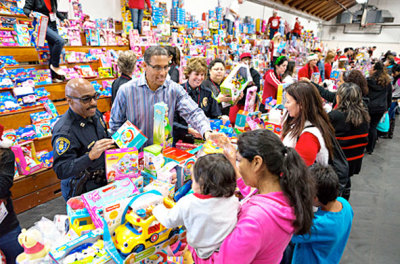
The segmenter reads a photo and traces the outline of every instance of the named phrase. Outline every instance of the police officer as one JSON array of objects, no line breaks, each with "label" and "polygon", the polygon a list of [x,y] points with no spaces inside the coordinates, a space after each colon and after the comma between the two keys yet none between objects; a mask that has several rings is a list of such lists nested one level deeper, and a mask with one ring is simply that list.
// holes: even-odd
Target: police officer
[{"label": "police officer", "polygon": [[106,185],[104,151],[113,147],[113,141],[108,134],[106,126],[101,113],[97,109],[97,102],[99,95],[91,84],[86,80],[77,78],[69,81],[66,86],[65,91],[66,97],[69,104],[69,109],[58,121],[55,125],[53,131],[52,142],[54,157],[54,163],[53,168],[61,182],[62,195],[66,201],[70,198],[100,187]]}]

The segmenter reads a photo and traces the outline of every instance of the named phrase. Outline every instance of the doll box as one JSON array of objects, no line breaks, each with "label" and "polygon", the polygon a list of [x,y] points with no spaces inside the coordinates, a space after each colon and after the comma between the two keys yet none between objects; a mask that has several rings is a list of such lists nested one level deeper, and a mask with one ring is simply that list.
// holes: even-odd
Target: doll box
[{"label": "doll box", "polygon": [[177,188],[180,188],[184,183],[185,182],[191,178],[191,170],[194,165],[196,160],[194,155],[182,150],[175,148],[166,148],[163,152],[166,162],[169,162],[174,161],[178,163],[178,166],[176,167],[177,179]]},{"label": "doll box", "polygon": [[126,178],[133,178],[137,177],[140,173],[138,167],[138,150],[134,147],[132,148],[124,148],[118,149],[106,150],[105,154],[106,164],[106,176],[108,182],[112,182],[116,180],[120,180]]},{"label": "doll box", "polygon": [[112,135],[112,138],[118,146],[118,147],[123,148],[128,148],[135,147],[139,150],[147,140],[147,137],[135,126],[128,120]]},{"label": "doll box", "polygon": [[156,175],[156,171],[161,168],[164,164],[164,158],[161,152],[162,152],[162,147],[159,145],[154,144],[154,145],[149,146],[144,148],[143,154],[144,156],[144,170],[148,173],[153,174],[151,175]]},{"label": "doll box", "polygon": [[163,102],[159,102],[154,105],[154,118],[153,143],[156,144],[164,146],[164,147],[172,145],[171,128],[169,121],[168,114],[168,105]]},{"label": "doll box", "polygon": [[35,47],[43,47],[45,44],[46,33],[49,19],[48,17],[42,14],[37,12],[33,12],[35,18],[33,22],[33,25],[34,29],[32,33],[32,41],[35,45]]},{"label": "doll box", "polygon": [[243,64],[237,64],[233,69],[226,78],[221,85],[221,93],[222,93],[231,97],[232,97],[232,101],[229,103],[233,104],[236,99],[240,94],[246,87],[249,82],[252,81],[249,68],[247,65]]},{"label": "doll box", "polygon": [[81,197],[92,218],[93,222],[96,227],[102,228],[103,224],[97,212],[100,209],[106,204],[138,194],[139,192],[137,188],[131,179],[127,178],[122,180],[113,182],[113,183],[103,187],[81,195]]}]

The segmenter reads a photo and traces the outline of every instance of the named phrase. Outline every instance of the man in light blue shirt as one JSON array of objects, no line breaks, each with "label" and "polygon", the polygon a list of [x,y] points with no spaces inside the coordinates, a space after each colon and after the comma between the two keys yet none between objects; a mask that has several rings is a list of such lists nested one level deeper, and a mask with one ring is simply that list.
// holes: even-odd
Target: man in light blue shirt
[{"label": "man in light blue shirt", "polygon": [[160,102],[165,102],[168,106],[168,115],[171,127],[173,126],[174,114],[177,110],[179,115],[205,138],[207,138],[211,130],[209,121],[204,113],[180,85],[172,81],[168,75],[169,65],[169,59],[167,51],[158,45],[147,49],[144,55],[144,63],[145,73],[138,78],[132,80],[121,86],[118,92],[111,111],[110,128],[114,134],[123,123],[127,120],[131,121],[134,125],[138,127],[148,139],[145,146],[153,144],[154,105]]}]

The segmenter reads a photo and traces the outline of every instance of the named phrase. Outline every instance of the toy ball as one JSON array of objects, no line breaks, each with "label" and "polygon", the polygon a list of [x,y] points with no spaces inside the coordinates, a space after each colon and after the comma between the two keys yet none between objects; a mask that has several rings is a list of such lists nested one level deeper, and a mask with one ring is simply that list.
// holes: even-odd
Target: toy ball
[{"label": "toy ball", "polygon": [[67,203],[71,208],[72,209],[74,210],[83,209],[85,208],[83,201],[80,200],[76,198],[70,198]]}]

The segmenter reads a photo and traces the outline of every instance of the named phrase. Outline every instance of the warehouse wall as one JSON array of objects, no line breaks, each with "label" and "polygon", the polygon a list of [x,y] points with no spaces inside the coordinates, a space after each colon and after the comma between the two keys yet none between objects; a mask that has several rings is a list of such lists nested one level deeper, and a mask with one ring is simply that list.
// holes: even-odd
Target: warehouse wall
[{"label": "warehouse wall", "polygon": [[[324,25],[322,29],[321,39],[327,44],[328,48],[338,49],[337,48],[343,49],[347,47],[377,46],[377,51],[373,54],[378,56],[378,55],[389,50],[400,52],[400,13],[396,11],[400,9],[400,1],[382,0],[369,0],[369,4],[379,7],[378,9],[388,10],[394,18],[394,23],[385,23],[380,34],[348,34],[344,33],[344,26],[336,26],[336,17]],[[358,31],[361,33],[365,33],[373,29],[367,28],[363,30],[360,30],[358,25],[347,26],[347,30],[351,30],[351,32]],[[356,11],[360,9],[360,4],[350,9],[352,11]]]}]

